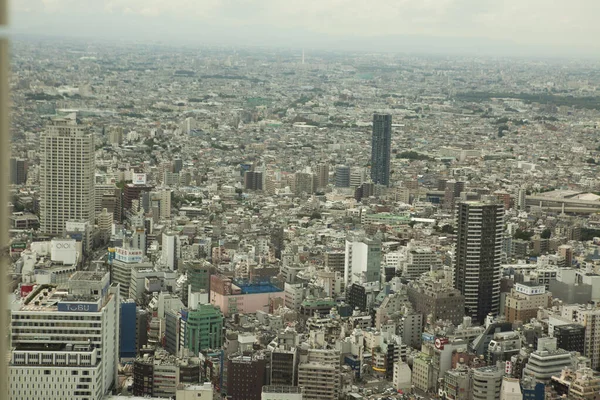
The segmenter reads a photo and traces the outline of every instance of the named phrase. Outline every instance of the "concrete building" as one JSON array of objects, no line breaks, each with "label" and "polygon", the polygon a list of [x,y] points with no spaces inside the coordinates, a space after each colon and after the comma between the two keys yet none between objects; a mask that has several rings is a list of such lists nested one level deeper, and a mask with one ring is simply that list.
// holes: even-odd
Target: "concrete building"
[{"label": "concrete building", "polygon": [[502,205],[492,203],[476,202],[461,202],[457,207],[457,232],[455,262],[455,286],[465,297],[465,307],[468,315],[482,324],[488,314],[498,314],[500,303],[500,291],[503,218],[504,214]]},{"label": "concrete building", "polygon": [[485,366],[487,367],[477,368],[473,370],[471,386],[472,396],[472,400],[495,400],[500,399],[502,382],[504,373],[504,369],[496,366]]},{"label": "concrete building", "polygon": [[572,352],[579,352],[580,354],[584,354],[585,348],[585,334],[586,328],[579,324],[568,324],[564,325],[559,325],[554,327],[553,335],[557,340],[557,347]]},{"label": "concrete building", "polygon": [[394,389],[405,392],[406,393],[410,392],[412,385],[412,373],[410,367],[406,363],[401,360],[399,360],[394,363],[393,370],[393,377],[392,382]]},{"label": "concrete building", "polygon": [[381,278],[381,244],[379,241],[363,238],[359,240],[349,238],[346,242],[346,251],[344,277],[347,287],[354,283],[363,284],[363,283],[380,282]]},{"label": "concrete building", "polygon": [[529,359],[523,371],[523,376],[529,376],[538,381],[546,383],[550,383],[552,376],[559,374],[563,368],[572,367],[575,363],[575,359],[569,351],[557,348],[557,342],[556,338],[539,338],[538,341],[537,349],[529,355]]},{"label": "concrete building", "polygon": [[229,359],[227,365],[227,398],[233,400],[261,400],[262,388],[266,382],[266,360],[260,356],[255,355],[253,356],[234,356]]},{"label": "concrete building", "polygon": [[406,261],[401,263],[400,267],[402,270],[402,276],[407,279],[415,279],[425,273],[436,270],[442,265],[440,255],[438,254],[430,248],[421,246],[414,246],[409,245],[409,249],[407,251],[407,256]]},{"label": "concrete building", "polygon": [[464,365],[460,365],[455,369],[446,371],[444,378],[444,383],[442,393],[448,400],[469,400],[471,391],[471,375],[468,369]]},{"label": "concrete building", "polygon": [[27,180],[27,167],[28,165],[26,160],[14,157],[10,159],[10,184],[20,185],[25,184]]},{"label": "concrete building", "polygon": [[524,283],[516,283],[510,294],[506,296],[504,309],[506,318],[508,322],[520,321],[526,324],[531,319],[537,317],[537,313],[540,308],[546,308],[551,305],[552,297],[551,293],[547,292],[545,286],[541,285]]},{"label": "concrete building", "polygon": [[322,349],[300,349],[300,363],[298,369],[298,386],[303,389],[303,399],[308,400],[335,400],[339,397],[341,389],[340,358],[340,354],[338,350]]},{"label": "concrete building", "polygon": [[600,332],[600,308],[593,308],[593,306],[588,304],[587,306],[579,305],[566,305],[561,308],[561,315],[562,319],[570,322],[579,324],[585,327],[585,332],[584,355],[591,359],[591,366],[593,369],[600,367],[600,335],[597,333]]},{"label": "concrete building", "polygon": [[97,218],[97,222],[100,239],[103,243],[107,243],[110,239],[111,234],[112,230],[112,225],[114,221],[113,218],[113,214],[108,213],[108,209],[104,208],[101,213],[98,214]]},{"label": "concrete building", "polygon": [[434,389],[435,385],[433,377],[433,373],[432,356],[422,352],[413,358],[412,381],[412,385],[417,389],[426,392]]},{"label": "concrete building", "polygon": [[214,396],[214,390],[210,382],[206,382],[199,384],[182,384],[180,383],[177,387],[175,400],[213,400]]},{"label": "concrete building", "polygon": [[329,182],[329,165],[327,164],[320,164],[316,167],[316,171],[317,187],[320,188],[325,188],[328,186]]},{"label": "concrete building", "polygon": [[522,400],[523,396],[520,385],[520,380],[514,378],[504,377],[502,380],[500,395],[499,400]]},{"label": "concrete building", "polygon": [[95,217],[94,190],[94,173],[95,165],[93,136],[85,131],[84,127],[78,125],[74,119],[53,119],[48,125],[45,131],[40,137],[40,228],[45,234],[59,235],[64,233],[66,221],[89,221],[93,226]]},{"label": "concrete building", "polygon": [[111,275],[111,282],[119,285],[122,298],[129,298],[132,274],[132,270],[137,269],[145,269],[152,268],[153,264],[148,261],[143,261],[142,251],[137,249],[125,248],[117,247],[119,248],[115,248],[115,258],[112,262],[110,267]]},{"label": "concrete building", "polygon": [[220,348],[223,344],[223,335],[224,319],[223,315],[219,309],[209,304],[203,304],[194,309],[182,311],[182,318],[184,341],[184,346],[189,349],[192,353],[197,355],[202,351]]},{"label": "concrete building", "polygon": [[272,385],[288,387],[297,385],[297,379],[298,351],[296,347],[288,349],[290,350],[279,348],[274,349],[271,353],[270,374],[270,384]]},{"label": "concrete building", "polygon": [[162,234],[161,255],[161,263],[166,266],[170,270],[178,270],[178,263],[181,256],[181,244],[179,236],[172,232],[166,232]]},{"label": "concrete building", "polygon": [[119,322],[120,304],[118,286],[110,286],[109,274],[79,271],[70,278],[66,288],[49,285],[38,285],[22,300],[12,305],[11,320],[11,348],[8,369],[9,396],[14,399],[102,399],[117,381],[117,371],[119,356]]},{"label": "concrete building", "polygon": [[465,190],[465,182],[452,180],[447,182],[446,182],[443,207],[448,210],[454,211],[456,203],[456,200],[460,198],[461,193]]},{"label": "concrete building", "polygon": [[114,126],[115,127],[110,127],[108,131],[108,143],[112,144],[119,145],[123,142],[123,128]]},{"label": "concrete building", "polygon": [[244,171],[244,189],[249,190],[263,190],[264,176],[262,172],[254,171]]},{"label": "concrete building", "polygon": [[271,385],[266,385],[268,386],[263,386],[262,391],[261,400],[303,400],[302,388],[295,386]]},{"label": "concrete building", "polygon": [[457,326],[463,322],[465,308],[464,297],[459,291],[443,280],[437,278],[433,274],[423,276],[421,279],[411,282],[407,289],[408,298],[413,306],[415,311],[423,314],[426,318],[431,315],[432,322],[440,320],[448,320]]},{"label": "concrete building", "polygon": [[571,383],[569,387],[568,398],[578,400],[597,400],[600,396],[600,376],[591,369],[589,368],[582,368],[577,370],[575,378]]},{"label": "concrete building", "polygon": [[336,167],[335,174],[335,186],[339,188],[345,188],[350,187],[350,167],[343,165]]},{"label": "concrete building", "polygon": [[296,195],[300,195],[303,193],[310,194],[314,193],[314,189],[315,177],[312,173],[304,172],[298,172],[294,174],[295,189],[294,192]]},{"label": "concrete building", "polygon": [[[350,172],[350,187],[355,187],[355,188],[360,186],[367,181],[367,176],[365,168],[352,168]],[[367,195],[363,197],[368,197],[368,195]]]},{"label": "concrete building", "polygon": [[273,303],[279,299],[285,303],[285,294],[283,290],[271,284],[248,284],[240,282],[235,282],[228,278],[212,275],[210,287],[210,303],[220,308],[222,312],[226,317],[236,313],[254,313],[259,310],[268,311],[273,308]]},{"label": "concrete building", "polygon": [[329,268],[331,271],[335,271],[343,273],[344,271],[345,257],[345,253],[342,251],[329,251],[324,254],[324,260],[325,266]]}]

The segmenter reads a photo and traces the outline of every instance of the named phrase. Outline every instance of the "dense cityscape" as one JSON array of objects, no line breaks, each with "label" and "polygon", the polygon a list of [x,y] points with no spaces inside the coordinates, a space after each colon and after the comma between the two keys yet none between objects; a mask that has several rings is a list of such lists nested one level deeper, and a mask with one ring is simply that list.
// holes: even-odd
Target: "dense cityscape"
[{"label": "dense cityscape", "polygon": [[219,399],[242,400],[433,399],[484,400],[600,399],[600,71],[598,61],[361,53],[288,49],[109,44],[68,39],[14,39],[11,52],[10,265],[9,277],[8,386],[10,399]]}]

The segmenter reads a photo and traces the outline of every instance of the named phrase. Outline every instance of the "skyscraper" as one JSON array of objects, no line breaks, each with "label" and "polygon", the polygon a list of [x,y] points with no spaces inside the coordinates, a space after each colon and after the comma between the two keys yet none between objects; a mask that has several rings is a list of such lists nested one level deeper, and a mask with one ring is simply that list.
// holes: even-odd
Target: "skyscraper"
[{"label": "skyscraper", "polygon": [[350,185],[350,167],[343,165],[336,167],[335,174],[335,186],[338,187],[349,187]]},{"label": "skyscraper", "polygon": [[11,179],[10,183],[20,185],[25,183],[27,179],[27,161],[23,159],[17,158],[10,158],[10,179]]},{"label": "skyscraper", "polygon": [[44,233],[56,235],[64,233],[66,221],[88,221],[93,225],[95,212],[94,179],[94,146],[93,137],[85,131],[84,127],[77,125],[75,119],[54,119],[48,125],[40,140],[41,159],[40,180],[40,221],[41,229]]},{"label": "skyscraper", "polygon": [[482,323],[489,313],[495,314],[499,313],[501,271],[500,267],[502,248],[503,208],[502,204],[479,202],[462,202],[457,205],[457,235],[455,261],[455,286],[465,297],[465,306],[467,315]]},{"label": "skyscraper", "polygon": [[390,114],[374,114],[373,119],[372,149],[371,160],[371,178],[373,183],[382,185],[389,186],[390,163],[391,147],[391,140],[392,118]]},{"label": "skyscraper", "polygon": [[316,168],[316,173],[318,182],[317,183],[317,187],[320,188],[326,188],[329,182],[329,165],[327,164],[319,164]]}]

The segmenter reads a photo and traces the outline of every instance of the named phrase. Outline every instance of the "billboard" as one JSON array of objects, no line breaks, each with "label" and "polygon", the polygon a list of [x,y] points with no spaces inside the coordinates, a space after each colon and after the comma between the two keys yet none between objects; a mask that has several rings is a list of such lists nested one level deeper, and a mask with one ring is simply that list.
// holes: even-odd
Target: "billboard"
[{"label": "billboard", "polygon": [[146,174],[140,173],[135,173],[137,174],[133,174],[132,181],[133,184],[136,185],[145,185],[147,181]]},{"label": "billboard", "polygon": [[25,250],[26,248],[26,243],[22,242],[18,242],[16,243],[12,243],[10,247],[10,251],[13,253],[19,253]]},{"label": "billboard", "polygon": [[130,263],[137,263],[142,261],[143,256],[143,252],[138,249],[129,249],[118,247],[115,250],[115,259],[123,262]]},{"label": "billboard", "polygon": [[425,342],[434,342],[435,338],[435,336],[429,333],[425,332],[423,332],[422,335],[422,341]]},{"label": "billboard", "polygon": [[34,285],[32,284],[21,284],[20,290],[20,294],[21,298],[25,298],[33,291]]}]

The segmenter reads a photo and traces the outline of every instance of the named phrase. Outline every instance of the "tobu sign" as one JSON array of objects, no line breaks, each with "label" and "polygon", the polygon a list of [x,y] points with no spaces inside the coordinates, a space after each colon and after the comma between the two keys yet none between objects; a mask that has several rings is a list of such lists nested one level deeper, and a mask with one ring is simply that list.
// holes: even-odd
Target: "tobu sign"
[{"label": "tobu sign", "polygon": [[67,312],[98,312],[98,304],[94,303],[85,303],[63,302],[58,302],[58,311]]}]

